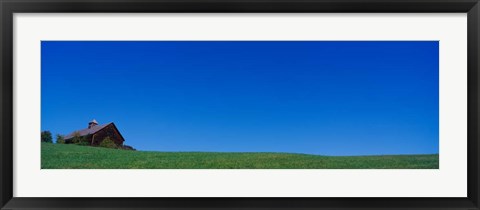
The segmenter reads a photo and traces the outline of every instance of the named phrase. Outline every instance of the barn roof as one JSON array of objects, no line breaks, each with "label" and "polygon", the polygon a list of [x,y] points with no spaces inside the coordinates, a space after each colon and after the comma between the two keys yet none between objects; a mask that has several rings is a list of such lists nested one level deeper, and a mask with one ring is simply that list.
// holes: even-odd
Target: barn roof
[{"label": "barn roof", "polygon": [[65,141],[67,139],[73,138],[76,133],[77,133],[81,136],[84,136],[96,133],[97,132],[107,126],[113,123],[114,122],[111,122],[106,124],[100,125],[96,125],[89,128],[84,129],[75,131],[69,134],[64,137]]}]

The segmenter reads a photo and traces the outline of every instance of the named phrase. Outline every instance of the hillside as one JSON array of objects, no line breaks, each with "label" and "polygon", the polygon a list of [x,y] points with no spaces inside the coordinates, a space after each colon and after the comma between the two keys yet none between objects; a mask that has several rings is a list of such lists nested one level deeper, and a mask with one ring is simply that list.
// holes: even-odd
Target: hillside
[{"label": "hillside", "polygon": [[405,169],[409,168],[420,169],[437,169],[439,166],[439,158],[438,154],[428,155],[397,155],[375,156],[326,156],[286,153],[249,153],[205,152],[160,152],[130,151],[84,146],[42,143],[41,154],[41,168],[44,169]]}]

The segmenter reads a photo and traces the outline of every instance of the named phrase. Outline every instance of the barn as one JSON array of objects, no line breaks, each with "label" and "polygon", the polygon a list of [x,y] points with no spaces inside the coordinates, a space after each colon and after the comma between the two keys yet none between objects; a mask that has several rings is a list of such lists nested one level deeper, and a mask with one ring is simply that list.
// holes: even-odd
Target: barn
[{"label": "barn", "polygon": [[94,146],[98,146],[102,141],[104,139],[108,137],[115,142],[116,146],[123,146],[124,141],[125,141],[123,137],[113,122],[108,123],[100,125],[99,126],[98,122],[94,119],[88,123],[88,128],[79,130],[73,132],[69,134],[64,137],[65,143],[70,144],[68,143],[73,143],[74,137],[82,137],[89,145]]}]

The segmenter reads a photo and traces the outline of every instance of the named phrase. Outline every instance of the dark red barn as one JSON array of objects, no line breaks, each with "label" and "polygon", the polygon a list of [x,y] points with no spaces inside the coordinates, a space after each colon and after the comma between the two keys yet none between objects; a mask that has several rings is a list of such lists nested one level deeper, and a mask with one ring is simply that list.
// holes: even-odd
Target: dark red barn
[{"label": "dark red barn", "polygon": [[101,125],[99,125],[95,119],[88,123],[88,128],[80,130],[75,131],[64,137],[65,143],[71,143],[75,136],[83,137],[85,141],[87,141],[91,146],[96,146],[100,144],[102,140],[108,137],[115,142],[118,146],[123,146],[124,141],[125,141],[123,137],[113,122]]}]

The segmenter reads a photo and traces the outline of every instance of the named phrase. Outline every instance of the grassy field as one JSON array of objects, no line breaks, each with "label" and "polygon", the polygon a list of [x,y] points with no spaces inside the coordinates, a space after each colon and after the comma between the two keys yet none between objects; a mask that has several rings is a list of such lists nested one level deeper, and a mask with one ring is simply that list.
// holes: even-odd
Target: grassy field
[{"label": "grassy field", "polygon": [[326,156],[286,153],[238,153],[204,152],[158,152],[130,151],[84,146],[42,143],[41,160],[41,165],[42,169],[406,169],[410,168],[415,169],[437,169],[439,166],[439,158],[438,154],[428,155],[396,155],[374,156]]}]

